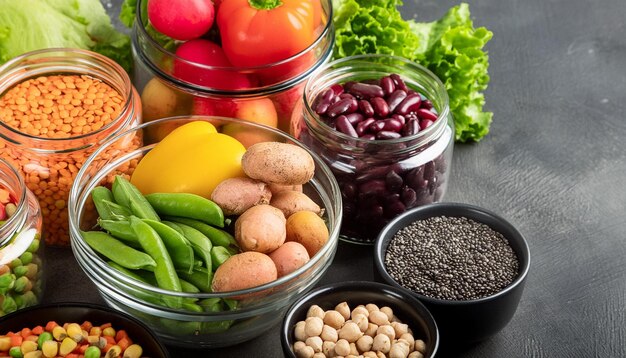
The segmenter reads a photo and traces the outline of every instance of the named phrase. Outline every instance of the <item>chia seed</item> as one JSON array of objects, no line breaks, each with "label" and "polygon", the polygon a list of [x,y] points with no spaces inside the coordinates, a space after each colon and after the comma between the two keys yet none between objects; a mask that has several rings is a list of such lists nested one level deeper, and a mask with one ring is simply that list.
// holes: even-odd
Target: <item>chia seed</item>
[{"label": "chia seed", "polygon": [[518,276],[519,266],[518,258],[505,237],[485,224],[463,217],[452,217],[440,216],[416,221],[398,231],[390,241],[385,255],[384,264],[389,275],[402,286],[416,293],[429,297],[447,300],[469,300],[483,298],[497,293],[510,284]]}]

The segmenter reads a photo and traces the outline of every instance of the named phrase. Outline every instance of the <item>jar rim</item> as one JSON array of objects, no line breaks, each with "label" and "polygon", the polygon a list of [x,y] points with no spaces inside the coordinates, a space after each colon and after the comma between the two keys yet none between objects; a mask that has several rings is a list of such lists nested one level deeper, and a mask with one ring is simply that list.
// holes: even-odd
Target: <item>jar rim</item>
[{"label": "jar rim", "polygon": [[[72,48],[46,48],[25,53],[10,60],[0,67],[0,77],[4,78],[9,77],[7,81],[0,82],[0,98],[4,95],[5,91],[24,81],[37,76],[55,74],[86,75],[106,83],[109,81],[89,73],[83,73],[77,67],[66,68],[72,60],[88,66],[87,60],[95,60],[106,69],[113,70],[111,71],[122,80],[114,85],[123,88],[123,93],[116,89],[124,98],[123,105],[118,116],[110,122],[98,129],[88,133],[62,138],[50,138],[32,135],[21,131],[0,120],[0,129],[5,129],[21,138],[44,143],[63,143],[76,140],[87,139],[107,131],[119,124],[120,118],[126,118],[125,122],[132,120],[127,113],[131,105],[133,94],[133,88],[130,78],[124,69],[117,63],[104,55],[88,50]],[[33,74],[29,74],[29,70],[24,67],[35,64],[43,66]],[[12,139],[0,132],[0,138],[13,143],[17,143]],[[47,62],[52,60],[60,61],[53,67],[44,66]],[[55,151],[59,152],[74,151],[82,148],[72,148],[67,150]],[[35,148],[31,149],[35,151],[47,151]]]},{"label": "jar rim", "polygon": [[[171,51],[165,48],[152,37],[148,33],[145,28],[143,15],[141,9],[142,4],[148,0],[137,0],[137,9],[133,29],[149,42],[151,46],[161,53],[175,60],[198,68],[204,70],[218,70],[227,71],[235,73],[251,73],[268,69],[295,61],[304,56],[318,46],[328,35],[334,28],[333,17],[333,8],[331,0],[320,0],[327,4],[327,20],[322,31],[311,44],[299,52],[285,59],[271,63],[258,66],[239,67],[229,66],[217,66],[207,65],[187,60],[180,57]],[[206,91],[217,94],[223,94],[258,95],[258,90],[263,90],[269,94],[280,91],[285,88],[300,82],[317,68],[314,64],[306,71],[286,80],[265,86],[233,90],[218,89],[195,84],[179,80],[162,71],[158,66],[153,65],[151,61],[143,61],[150,65],[151,69],[162,76],[167,78],[180,86],[198,91]],[[322,58],[331,56],[335,40],[334,36],[330,36],[330,42],[328,48],[328,53]],[[136,44],[137,36],[132,36],[133,46],[139,48]],[[146,59],[141,50],[136,52],[143,58]],[[148,20],[146,17],[146,24]]]},{"label": "jar rim", "polygon": [[15,232],[22,225],[26,218],[26,214],[28,206],[27,191],[24,179],[12,164],[0,157],[0,173],[4,173],[8,178],[14,182],[12,186],[4,177],[0,177],[0,183],[9,187],[5,188],[11,193],[12,189],[14,195],[19,197],[17,200],[17,210],[4,224],[0,226],[0,246],[1,246],[7,243],[12,239],[12,235],[8,234]]},{"label": "jar rim", "polygon": [[[340,140],[353,142],[356,146],[368,144],[380,146],[390,146],[417,141],[417,145],[438,137],[446,128],[446,118],[450,116],[449,97],[444,85],[436,74],[425,67],[415,62],[402,57],[383,54],[366,54],[350,56],[338,59],[321,66],[309,79],[305,85],[303,98],[304,108],[308,115],[303,116],[305,122],[310,129],[314,123],[316,128],[320,128],[320,132],[331,133]],[[375,61],[393,61],[409,67],[415,72],[425,75],[427,80],[434,82],[435,90],[440,98],[439,102],[442,108],[437,114],[437,118],[433,124],[413,135],[394,139],[374,140],[353,137],[332,128],[322,121],[317,113],[311,108],[313,99],[307,95],[320,83],[331,79],[351,64],[357,64],[378,66],[382,63]],[[320,89],[329,88],[328,84]],[[355,75],[351,71],[349,75]]]}]

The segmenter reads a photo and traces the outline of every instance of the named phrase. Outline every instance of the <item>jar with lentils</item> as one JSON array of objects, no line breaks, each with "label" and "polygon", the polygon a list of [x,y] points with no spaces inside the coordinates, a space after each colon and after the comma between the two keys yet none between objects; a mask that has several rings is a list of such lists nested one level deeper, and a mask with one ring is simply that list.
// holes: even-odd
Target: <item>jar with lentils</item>
[{"label": "jar with lentils", "polygon": [[378,233],[391,219],[412,207],[440,201],[445,194],[452,156],[454,136],[454,126],[448,103],[448,96],[444,86],[434,74],[422,66],[403,58],[385,55],[366,55],[348,57],[329,63],[314,74],[306,84],[300,126],[296,136],[324,159],[333,172],[342,190],[343,214],[341,237],[346,241],[369,244],[373,243]]},{"label": "jar with lentils", "polygon": [[42,254],[44,246],[41,241],[42,223],[41,211],[37,200],[33,194],[26,186],[20,173],[6,161],[0,159],[0,317],[20,309],[38,304],[40,301],[42,292],[44,267]]},{"label": "jar with lentils", "polygon": [[[55,246],[69,246],[67,199],[75,176],[87,158],[106,140],[125,130],[139,125],[141,120],[141,106],[139,98],[127,74],[117,63],[102,55],[88,51],[76,49],[45,49],[24,54],[4,64],[0,69],[0,157],[12,164],[23,177],[27,188],[34,193],[40,204],[44,226],[43,236],[47,244]],[[137,136],[126,141],[120,141],[120,145],[111,149],[117,156],[121,152],[129,151],[140,146],[141,138]]]}]

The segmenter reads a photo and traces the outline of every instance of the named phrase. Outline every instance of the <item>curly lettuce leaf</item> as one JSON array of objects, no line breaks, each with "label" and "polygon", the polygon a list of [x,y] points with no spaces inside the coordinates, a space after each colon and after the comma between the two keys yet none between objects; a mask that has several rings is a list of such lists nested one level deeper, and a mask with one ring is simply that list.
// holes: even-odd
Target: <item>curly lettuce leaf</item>
[{"label": "curly lettuce leaf", "polygon": [[119,18],[122,24],[129,28],[133,26],[136,14],[137,0],[124,0],[122,4],[120,9]]},{"label": "curly lettuce leaf", "polygon": [[126,35],[120,33],[115,30],[108,15],[99,0],[0,0],[0,57],[0,64],[26,52],[47,48],[59,47],[87,49],[102,53],[116,61],[129,72],[132,64],[130,40]]}]

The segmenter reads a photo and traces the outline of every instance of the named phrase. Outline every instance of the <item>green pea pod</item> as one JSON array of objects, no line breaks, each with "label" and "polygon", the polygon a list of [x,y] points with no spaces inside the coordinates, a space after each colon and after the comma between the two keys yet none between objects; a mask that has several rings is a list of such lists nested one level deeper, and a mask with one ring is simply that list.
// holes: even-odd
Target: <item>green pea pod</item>
[{"label": "green pea pod", "polygon": [[[212,292],[211,285],[212,280],[213,276],[213,272],[203,267],[199,268],[196,268],[191,274],[185,271],[181,270],[177,271],[180,277],[196,286],[202,292],[208,293]],[[207,281],[207,277],[209,278]]]},{"label": "green pea pod", "polygon": [[98,186],[93,189],[91,193],[92,200],[100,218],[107,220],[122,220],[127,218],[132,213],[126,208],[116,203],[112,192],[107,188],[103,186]]},{"label": "green pea pod", "polygon": [[133,215],[143,219],[150,219],[158,221],[160,220],[159,216],[139,190],[126,179],[124,177],[117,175],[114,180],[112,186],[112,193],[114,198],[117,203],[130,209]]},{"label": "green pea pod", "polygon": [[231,255],[228,251],[228,249],[222,246],[214,246],[211,250],[212,268],[214,271],[229,258],[231,257]]},{"label": "green pea pod", "polygon": [[191,283],[183,279],[179,279],[181,284],[181,289],[182,287],[183,292],[190,293],[200,293],[200,289]]},{"label": "green pea pod", "polygon": [[155,210],[161,215],[179,216],[199,220],[208,224],[220,227],[224,227],[224,215],[222,209],[214,202],[208,199],[198,195],[189,193],[154,193],[146,195],[146,198]]},{"label": "green pea pod", "polygon": [[233,325],[234,321],[232,320],[224,320],[226,321],[206,322],[202,322],[201,331],[202,334],[207,334],[224,332],[226,331]]},{"label": "green pea pod", "polygon": [[196,220],[178,216],[166,216],[165,219],[169,221],[172,221],[177,224],[184,224],[188,226],[192,227],[202,233],[211,240],[212,244],[216,246],[233,247],[238,248],[238,245],[234,237],[224,230],[219,229],[206,224],[206,223]]},{"label": "green pea pod", "polygon": [[102,229],[106,231],[111,235],[116,238],[124,241],[130,244],[139,244],[138,240],[132,229],[128,220],[110,220],[98,219],[98,224]]},{"label": "green pea pod", "polygon": [[[157,280],[158,287],[177,292],[182,292],[180,282],[171,258],[162,240],[158,234],[151,226],[135,216],[131,216],[130,219],[131,226],[144,250],[156,261],[156,266],[154,270],[156,280]],[[182,304],[182,297],[164,297],[164,302],[168,307],[175,308],[180,308]]]},{"label": "green pea pod", "polygon": [[203,307],[205,312],[219,312],[224,310],[223,308],[222,299],[220,298],[207,298],[201,300],[197,302],[197,304]]},{"label": "green pea pod", "polygon": [[97,231],[91,231],[85,232],[81,232],[83,238],[88,245],[97,252],[124,267],[131,269],[141,269],[151,267],[156,267],[157,263],[150,255],[126,245],[105,232]]},{"label": "green pea pod", "polygon": [[107,264],[113,268],[129,277],[141,282],[157,287],[156,278],[155,280],[154,274],[148,271],[142,270],[131,270],[124,267],[112,261],[108,261]]},{"label": "green pea pod", "polygon": [[227,306],[228,309],[231,310],[236,310],[238,305],[238,301],[237,300],[229,299],[223,299],[223,300]]},{"label": "green pea pod", "polygon": [[133,214],[129,209],[121,205],[111,201],[107,200],[103,200],[100,204],[106,208],[110,214],[110,220],[128,220],[128,217]]},{"label": "green pea pod", "polygon": [[182,235],[174,229],[161,222],[147,219],[143,219],[144,222],[148,224],[158,233],[166,247],[176,268],[179,269],[185,269],[192,273],[194,266],[194,251],[189,241]]},{"label": "green pea pod", "polygon": [[[177,225],[180,227],[184,234],[184,235],[191,244],[194,252],[205,262],[206,268],[210,270],[212,267],[212,263],[211,254],[212,244],[210,240],[204,235],[199,231],[189,226],[182,224]],[[211,277],[207,277],[208,280],[212,279]]]}]

